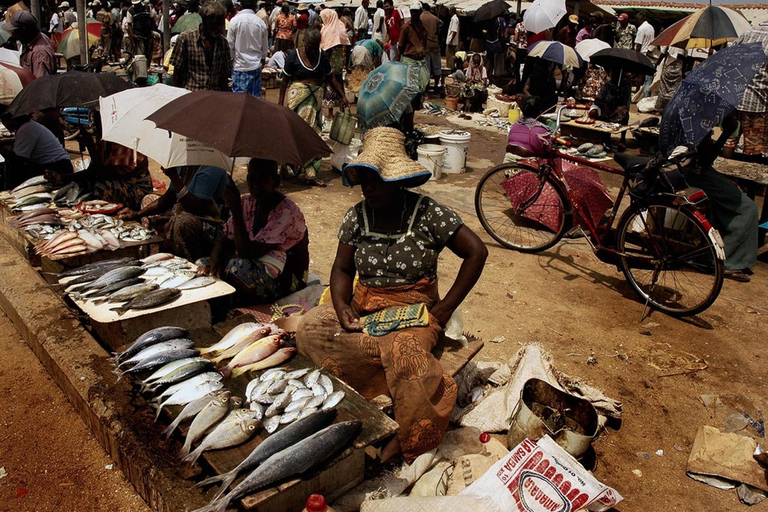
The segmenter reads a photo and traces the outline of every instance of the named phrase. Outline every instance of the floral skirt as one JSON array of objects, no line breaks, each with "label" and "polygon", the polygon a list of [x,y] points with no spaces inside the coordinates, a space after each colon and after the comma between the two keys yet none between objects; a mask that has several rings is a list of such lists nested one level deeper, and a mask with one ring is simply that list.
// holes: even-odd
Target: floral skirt
[{"label": "floral skirt", "polygon": [[[324,87],[309,84],[301,82],[292,82],[288,91],[288,107],[295,112],[319,134],[322,132],[322,106],[324,94]],[[302,168],[301,177],[307,179],[314,179],[321,165],[322,159],[318,159],[305,163]]]},{"label": "floral skirt", "polygon": [[152,182],[149,173],[143,176],[120,180],[110,180],[96,181],[94,184],[94,197],[107,201],[119,202],[133,210],[140,210],[142,201],[145,196],[153,192]]}]

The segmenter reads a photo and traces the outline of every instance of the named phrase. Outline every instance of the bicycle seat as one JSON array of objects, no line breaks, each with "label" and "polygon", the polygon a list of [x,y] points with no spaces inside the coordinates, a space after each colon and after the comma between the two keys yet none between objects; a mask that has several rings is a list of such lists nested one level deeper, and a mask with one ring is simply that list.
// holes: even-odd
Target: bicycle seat
[{"label": "bicycle seat", "polygon": [[651,159],[650,157],[631,155],[627,153],[616,153],[614,156],[614,160],[624,169],[627,174],[635,174],[642,170]]}]

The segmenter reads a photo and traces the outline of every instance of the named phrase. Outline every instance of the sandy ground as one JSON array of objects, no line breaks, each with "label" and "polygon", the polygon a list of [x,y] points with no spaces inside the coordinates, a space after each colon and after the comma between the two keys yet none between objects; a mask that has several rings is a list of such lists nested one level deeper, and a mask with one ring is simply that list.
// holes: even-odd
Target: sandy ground
[{"label": "sandy ground", "polygon": [[[487,341],[479,360],[506,361],[524,343],[538,342],[551,352],[558,368],[603,389],[610,396],[624,402],[624,415],[619,429],[608,429],[594,444],[598,460],[595,476],[625,496],[617,510],[626,512],[669,511],[732,511],[741,509],[734,491],[717,490],[685,477],[686,459],[697,430],[702,424],[726,428],[725,417],[734,410],[757,418],[765,410],[768,384],[763,317],[768,314],[765,292],[768,275],[764,262],[757,264],[752,282],[743,284],[727,281],[716,304],[697,317],[681,320],[655,313],[640,324],[642,306],[618,270],[597,260],[583,239],[567,240],[540,254],[521,254],[499,247],[479,226],[473,207],[474,188],[482,173],[502,160],[506,136],[497,131],[472,127],[468,172],[425,185],[421,190],[456,210],[489,246],[490,254],[481,280],[462,306],[466,331]],[[0,405],[0,463],[10,475],[0,480],[0,510],[142,510],[144,506],[119,472],[104,469],[110,462],[5,317],[0,317],[0,385],[5,398]],[[336,246],[336,233],[344,212],[361,198],[360,190],[343,188],[338,173],[327,169],[320,176],[330,183],[327,189],[309,188],[286,182],[283,189],[302,207],[310,229],[311,270],[327,282]],[[708,369],[690,374],[663,376],[686,371],[682,366],[658,370],[650,365],[649,350],[687,353],[707,361]],[[447,251],[441,256],[439,273],[443,292],[450,286],[461,261]],[[706,408],[700,396],[719,395],[722,406]],[[445,123],[442,119],[420,116],[416,122]],[[244,172],[236,171],[237,182],[244,188]],[[16,499],[18,487],[30,490],[26,496]],[[606,179],[610,190],[615,190],[616,182]],[[754,509],[768,510],[765,502]],[[586,364],[591,355],[597,364]],[[755,435],[748,428],[741,433]]]}]

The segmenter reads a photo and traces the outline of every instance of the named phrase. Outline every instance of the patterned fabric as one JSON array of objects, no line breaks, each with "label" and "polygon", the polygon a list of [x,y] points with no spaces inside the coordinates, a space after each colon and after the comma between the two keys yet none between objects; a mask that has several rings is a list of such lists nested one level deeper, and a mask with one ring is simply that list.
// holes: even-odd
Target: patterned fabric
[{"label": "patterned fabric", "polygon": [[[765,62],[749,84],[743,97],[738,106],[739,111],[761,113],[768,112],[768,62]],[[768,54],[768,26],[761,24],[740,36],[734,44],[761,43],[765,52]]]},{"label": "patterned fabric", "polygon": [[[297,348],[326,370],[355,389],[368,400],[380,395],[392,396],[395,419],[399,425],[398,436],[403,456],[408,463],[419,455],[436,447],[442,442],[458,394],[454,380],[444,372],[440,364],[431,353],[442,331],[435,318],[430,315],[429,326],[406,328],[377,338],[361,332],[347,332],[340,325],[332,304],[326,303],[311,310],[303,318],[297,333]],[[422,302],[430,309],[438,300],[437,281],[425,279],[414,284],[392,288],[370,288],[358,283],[351,303],[362,316],[388,308],[405,306]]]},{"label": "patterned fabric", "polygon": [[231,62],[229,44],[223,36],[216,37],[212,42],[211,54],[207,56],[205,47],[198,29],[184,32],[179,35],[171,57],[171,63],[174,67],[174,74],[184,78],[183,86],[189,90],[228,90],[228,79],[231,73]]},{"label": "patterned fabric", "polygon": [[232,91],[238,93],[249,93],[257,97],[262,97],[262,89],[261,68],[251,71],[232,71]]},{"label": "patterned fabric", "polygon": [[453,235],[463,223],[457,214],[428,197],[407,192],[407,204],[415,204],[405,232],[393,234],[380,233],[373,230],[373,212],[364,200],[354,206],[346,213],[338,235],[340,243],[355,246],[355,264],[361,282],[366,286],[379,287],[397,286],[414,283],[424,278],[436,278],[438,256]]},{"label": "patterned fabric", "polygon": [[[299,289],[298,283],[286,288],[281,281],[272,276],[269,266],[257,260],[238,258],[232,258],[226,264],[224,270],[224,278],[239,290],[248,289],[248,297],[258,297],[260,303],[270,303]],[[206,257],[197,260],[196,264],[200,266],[210,264],[210,258]]]},{"label": "patterned fabric", "polygon": [[634,48],[634,41],[636,37],[637,32],[637,28],[631,24],[627,24],[626,27],[617,26],[616,31],[616,41],[615,48],[626,49],[630,49],[630,50]]},{"label": "patterned fabric", "polygon": [[152,193],[153,189],[150,175],[148,173],[142,176],[139,176],[117,180],[103,180],[95,182],[93,190],[94,197],[102,200],[109,201],[119,202],[133,210],[140,210],[142,201],[145,196]]},{"label": "patterned fabric", "polygon": [[760,155],[768,152],[768,121],[764,113],[740,112],[739,119],[741,123],[744,139],[744,154],[751,155]]},{"label": "patterned fabric", "polygon": [[682,59],[673,57],[671,55],[667,55],[664,61],[661,74],[655,109],[659,111],[663,111],[667,104],[671,99],[673,95],[683,78],[683,63]]},{"label": "patterned fabric", "polygon": [[[302,241],[307,232],[307,226],[302,212],[293,200],[286,197],[268,214],[266,224],[256,233],[254,228],[259,216],[259,203],[249,194],[244,194],[241,198],[243,217],[250,240],[270,244],[277,244],[279,248],[269,251],[258,259],[267,266],[267,270],[273,278],[277,278],[286,265],[287,251]],[[234,241],[234,227],[233,220],[231,217],[225,225],[223,234]]]},{"label": "patterned fabric", "polygon": [[277,29],[277,33],[275,37],[276,40],[293,40],[293,33],[296,28],[296,19],[289,14],[287,15],[281,12],[277,17],[275,22],[275,26]]},{"label": "patterned fabric", "polygon": [[[288,107],[293,110],[308,124],[313,127],[318,134],[322,132],[322,105],[324,94],[324,87],[312,85],[302,82],[292,82],[288,91]],[[301,177],[305,179],[314,179],[321,166],[322,159],[318,158],[305,164],[302,168]]]},{"label": "patterned fabric", "polygon": [[190,261],[195,261],[203,257],[210,255],[216,242],[222,233],[222,224],[207,221],[190,213],[175,209],[165,226],[165,240],[162,245],[162,250],[184,258]]},{"label": "patterned fabric", "polygon": [[582,81],[581,92],[582,98],[596,98],[602,88],[602,86],[610,80],[610,76],[604,69],[597,67],[590,67],[586,72]]},{"label": "patterned fabric", "polygon": [[[338,83],[343,84],[343,74],[346,58],[346,48],[343,46],[337,46],[326,51],[329,55],[332,72]],[[336,92],[334,88],[329,87],[325,92],[322,104],[324,108],[340,107],[343,103],[342,97]]]},{"label": "patterned fabric", "polygon": [[697,145],[738,105],[754,76],[764,65],[766,58],[762,45],[757,43],[750,43],[732,46],[719,51],[710,57],[688,74],[679,87],[664,111],[661,122],[659,138],[659,151],[665,156],[670,154],[677,146],[686,144]]}]

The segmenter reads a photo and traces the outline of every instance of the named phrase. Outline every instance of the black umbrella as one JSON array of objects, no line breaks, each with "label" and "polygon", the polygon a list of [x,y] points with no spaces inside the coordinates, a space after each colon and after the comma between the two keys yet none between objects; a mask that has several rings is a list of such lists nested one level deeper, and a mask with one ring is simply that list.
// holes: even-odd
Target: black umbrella
[{"label": "black umbrella", "polygon": [[76,71],[71,71],[62,74],[43,76],[33,81],[18,94],[9,107],[9,112],[14,116],[29,114],[35,111],[53,108],[76,107],[98,107],[98,99],[122,91],[131,87],[128,82],[112,74],[104,73],[91,73]]},{"label": "black umbrella", "polygon": [[491,20],[508,12],[511,6],[503,0],[492,0],[478,8],[474,16],[474,22],[479,22]]},{"label": "black umbrella", "polygon": [[590,56],[590,63],[609,69],[620,69],[631,73],[649,75],[654,75],[656,71],[655,67],[651,61],[645,56],[638,52],[628,49],[609,48],[598,51]]}]

